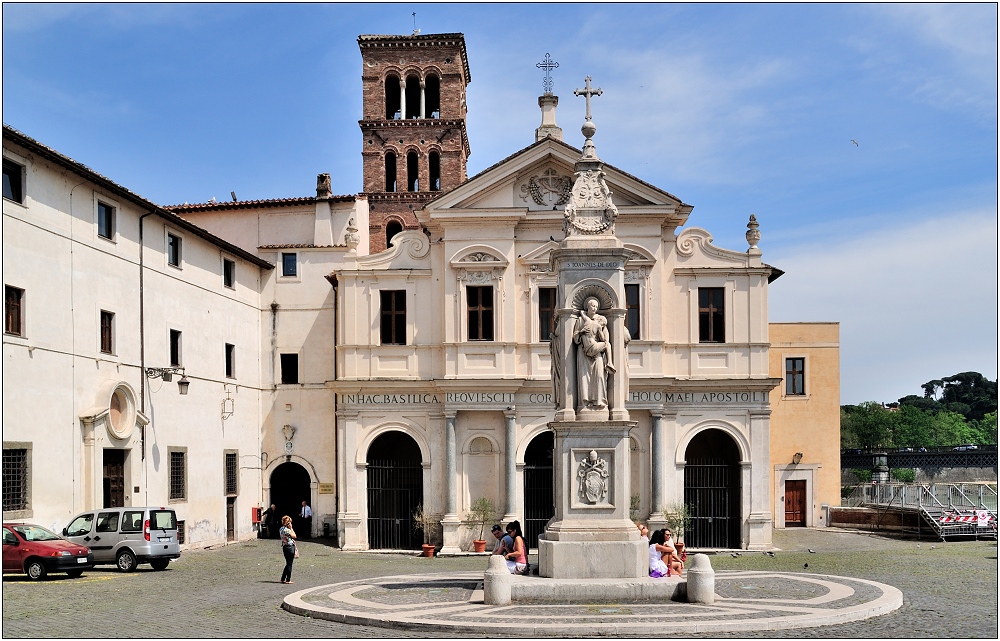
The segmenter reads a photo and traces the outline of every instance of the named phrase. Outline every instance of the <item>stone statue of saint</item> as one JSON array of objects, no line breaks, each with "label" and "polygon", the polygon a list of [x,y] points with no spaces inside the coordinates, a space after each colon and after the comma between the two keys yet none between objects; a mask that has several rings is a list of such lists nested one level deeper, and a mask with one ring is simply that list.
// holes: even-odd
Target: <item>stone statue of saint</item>
[{"label": "stone statue of saint", "polygon": [[597,313],[599,303],[596,298],[587,298],[574,329],[573,341],[577,344],[577,368],[578,400],[581,408],[601,409],[607,407],[608,399],[607,374],[616,371],[612,358],[610,339],[607,327],[607,319]]}]

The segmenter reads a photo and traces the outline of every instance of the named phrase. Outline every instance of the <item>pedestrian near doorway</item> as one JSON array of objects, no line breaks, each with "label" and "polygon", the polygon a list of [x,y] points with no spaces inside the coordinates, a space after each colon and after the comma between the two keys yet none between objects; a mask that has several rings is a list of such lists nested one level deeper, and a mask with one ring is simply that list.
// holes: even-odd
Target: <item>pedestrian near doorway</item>
[{"label": "pedestrian near doorway", "polygon": [[300,529],[302,533],[302,538],[306,539],[311,538],[313,513],[306,501],[302,501],[300,515],[302,526]]},{"label": "pedestrian near doorway", "polygon": [[282,526],[279,531],[281,542],[282,550],[285,562],[285,566],[281,575],[281,583],[286,584],[292,584],[291,577],[293,564],[294,560],[298,555],[297,547],[295,542],[296,536],[294,529],[292,527],[292,521],[291,517],[286,515],[282,517]]},{"label": "pedestrian near doorway", "polygon": [[272,503],[262,514],[265,530],[265,538],[278,538],[278,516],[276,506]]}]

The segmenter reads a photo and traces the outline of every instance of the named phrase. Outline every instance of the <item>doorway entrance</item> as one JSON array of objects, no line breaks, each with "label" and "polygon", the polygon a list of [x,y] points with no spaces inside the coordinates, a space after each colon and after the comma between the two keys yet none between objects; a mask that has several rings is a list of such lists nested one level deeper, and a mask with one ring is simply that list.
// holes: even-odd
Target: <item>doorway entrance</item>
[{"label": "doorway entrance", "polygon": [[227,497],[226,515],[227,527],[227,541],[232,541],[236,539],[235,516],[235,511],[236,497]]},{"label": "doorway entrance", "polygon": [[310,502],[310,477],[308,471],[298,463],[292,462],[285,462],[275,468],[270,477],[270,502],[276,506],[277,514],[277,523],[281,523],[281,518],[286,515],[291,517],[293,521],[293,528],[300,537],[309,537],[309,532],[300,532],[299,517],[302,501]]},{"label": "doorway entrance", "polygon": [[119,449],[103,449],[103,508],[124,507],[125,489],[125,465],[126,451]]},{"label": "doorway entrance", "polygon": [[806,527],[806,480],[787,480],[784,482],[785,488],[784,498],[785,510],[784,523],[786,527]]},{"label": "doorway entrance", "polygon": [[423,501],[423,474],[421,452],[416,442],[403,432],[391,431],[381,435],[374,440],[369,448],[366,459],[368,518],[367,523],[369,549],[420,549],[425,533],[414,530],[413,513]]},{"label": "doorway entrance", "polygon": [[739,448],[733,439],[722,430],[708,429],[696,435],[686,449],[684,475],[684,501],[691,515],[691,523],[684,535],[686,547],[733,549],[741,547],[741,472]]},{"label": "doorway entrance", "polygon": [[524,528],[525,544],[530,548],[537,548],[539,535],[544,532],[545,525],[555,513],[554,502],[553,463],[554,436],[552,431],[545,431],[536,436],[529,444],[525,452],[525,464],[523,470],[524,500]]}]

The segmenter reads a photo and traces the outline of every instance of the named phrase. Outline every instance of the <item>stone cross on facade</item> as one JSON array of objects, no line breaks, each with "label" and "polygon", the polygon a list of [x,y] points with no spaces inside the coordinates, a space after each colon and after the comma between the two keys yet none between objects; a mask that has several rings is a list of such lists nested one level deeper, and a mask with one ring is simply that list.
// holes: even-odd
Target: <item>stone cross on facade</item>
[{"label": "stone cross on facade", "polygon": [[545,78],[543,84],[543,89],[546,94],[552,93],[553,83],[550,74],[550,70],[559,67],[559,63],[551,60],[550,54],[546,53],[543,61],[536,64],[536,67],[545,70]]},{"label": "stone cross on facade", "polygon": [[585,90],[578,89],[574,90],[574,95],[579,96],[584,96],[586,100],[586,121],[592,121],[591,108],[591,96],[601,96],[603,92],[601,88],[592,89],[591,86],[592,77],[588,76],[585,79]]}]

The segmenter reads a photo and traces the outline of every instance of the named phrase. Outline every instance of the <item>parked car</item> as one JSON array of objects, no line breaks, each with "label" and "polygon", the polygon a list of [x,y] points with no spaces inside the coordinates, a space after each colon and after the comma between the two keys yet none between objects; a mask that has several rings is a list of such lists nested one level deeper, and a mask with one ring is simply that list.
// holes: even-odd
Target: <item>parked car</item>
[{"label": "parked car", "polygon": [[23,573],[33,580],[41,580],[52,572],[64,572],[71,578],[80,577],[84,571],[94,567],[94,555],[87,546],[70,542],[43,527],[29,524],[5,524],[3,526],[2,569],[3,573]]},{"label": "parked car", "polygon": [[952,451],[957,451],[961,452],[966,451],[973,451],[978,450],[978,446],[973,444],[965,444],[967,445],[962,445],[954,447]]},{"label": "parked car", "polygon": [[149,563],[155,571],[167,569],[169,561],[180,557],[176,516],[174,510],[163,507],[120,507],[89,511],[76,516],[63,531],[63,535],[70,541],[91,547],[96,565],[114,564],[123,572],[133,572],[139,563]]}]

